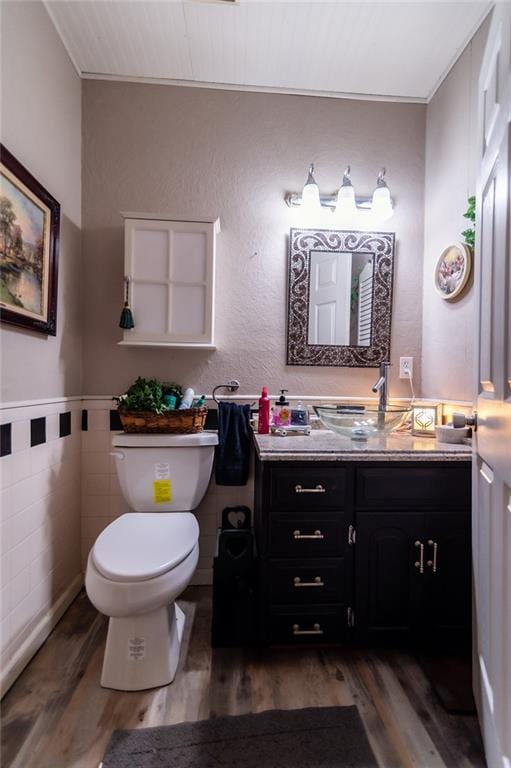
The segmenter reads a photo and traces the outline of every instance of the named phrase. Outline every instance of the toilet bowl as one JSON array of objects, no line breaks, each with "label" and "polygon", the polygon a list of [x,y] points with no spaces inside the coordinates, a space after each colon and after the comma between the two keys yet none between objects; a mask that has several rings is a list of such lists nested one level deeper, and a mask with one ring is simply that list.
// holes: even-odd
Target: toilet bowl
[{"label": "toilet bowl", "polygon": [[110,617],[101,680],[102,686],[119,690],[141,690],[168,684],[175,678],[185,617],[175,600],[190,582],[197,565],[199,553],[199,525],[190,510],[198,506],[206,491],[210,478],[217,436],[213,432],[194,435],[115,435],[113,442],[117,470],[124,495],[135,511],[122,515],[105,528],[96,541],[88,557],[85,584],[89,599],[100,612]]}]

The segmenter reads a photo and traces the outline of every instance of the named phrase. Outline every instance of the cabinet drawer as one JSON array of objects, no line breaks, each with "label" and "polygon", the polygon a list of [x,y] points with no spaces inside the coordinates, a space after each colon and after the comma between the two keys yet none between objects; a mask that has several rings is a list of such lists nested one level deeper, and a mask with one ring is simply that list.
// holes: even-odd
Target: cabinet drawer
[{"label": "cabinet drawer", "polygon": [[291,516],[275,515],[270,518],[269,541],[269,554],[273,557],[299,557],[303,558],[326,557],[334,557],[342,555],[345,547],[346,527],[343,516],[311,513],[310,515]]},{"label": "cabinet drawer", "polygon": [[344,507],[346,494],[346,472],[345,468],[283,467],[271,467],[269,479],[270,487],[270,509],[280,510],[323,509],[338,509]]},{"label": "cabinet drawer", "polygon": [[269,618],[268,637],[270,644],[302,645],[340,643],[347,625],[345,606],[324,606],[320,607],[306,606],[298,608],[288,608],[272,611]]},{"label": "cabinet drawer", "polygon": [[401,466],[395,468],[390,465],[382,467],[358,468],[356,474],[356,506],[369,509],[380,508],[387,509],[436,507],[446,508],[470,506],[470,464],[466,466],[408,467]]},{"label": "cabinet drawer", "polygon": [[267,574],[270,603],[275,604],[296,604],[343,603],[347,600],[346,562],[344,558],[332,559],[325,559],[300,561],[286,560],[274,560],[269,563]]}]

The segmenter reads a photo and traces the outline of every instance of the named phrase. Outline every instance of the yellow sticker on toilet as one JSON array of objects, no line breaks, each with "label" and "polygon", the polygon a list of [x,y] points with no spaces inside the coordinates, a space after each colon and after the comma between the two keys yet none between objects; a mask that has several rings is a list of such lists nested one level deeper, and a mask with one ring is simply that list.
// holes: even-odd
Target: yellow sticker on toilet
[{"label": "yellow sticker on toilet", "polygon": [[163,503],[167,503],[172,501],[172,486],[170,480],[154,480],[153,483],[153,498],[155,504]]}]

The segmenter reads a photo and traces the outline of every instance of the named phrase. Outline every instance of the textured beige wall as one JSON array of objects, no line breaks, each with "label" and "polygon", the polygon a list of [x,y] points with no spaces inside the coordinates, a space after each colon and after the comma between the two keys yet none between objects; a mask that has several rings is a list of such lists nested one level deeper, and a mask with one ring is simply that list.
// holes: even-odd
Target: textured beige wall
[{"label": "textured beige wall", "polygon": [[83,322],[80,310],[81,229],[81,83],[41,2],[9,2],[1,4],[1,69],[2,73],[1,116],[1,141],[61,204],[61,233],[58,298],[57,337],[50,337],[5,325],[0,332],[2,359],[2,375],[1,400],[8,401],[81,394],[81,334]]},{"label": "textured beige wall", "polygon": [[463,216],[467,206],[467,197],[475,193],[477,166],[477,87],[479,71],[489,26],[488,19],[467,47],[427,107],[423,301],[422,340],[422,394],[428,397],[473,400],[474,383],[475,292],[472,283],[459,299],[450,302],[442,299],[435,291],[433,281],[434,267],[444,248],[452,242],[462,241],[461,233],[469,224]]},{"label": "textured beige wall", "polygon": [[[360,193],[371,193],[378,169],[385,164],[397,207],[388,229],[397,233],[397,246],[392,337],[392,359],[395,364],[400,355],[413,355],[419,364],[421,337],[425,107],[421,105],[369,102],[100,81],[83,82],[83,176],[84,282],[87,312],[84,343],[84,393],[105,394],[123,390],[138,374],[172,378],[203,392],[233,376],[241,380],[241,393],[256,393],[264,383],[273,391],[285,386],[293,394],[367,395],[375,378],[375,369],[286,367],[286,307],[287,235],[291,226],[300,226],[297,213],[284,206],[284,192],[301,189],[309,162],[314,159],[321,190],[332,191],[338,188],[344,167],[351,162],[354,182]],[[218,238],[216,339],[218,348],[215,352],[118,347],[121,333],[117,326],[122,303],[123,233],[120,211],[166,212],[171,217],[201,218],[219,215],[223,229]],[[407,383],[399,381],[395,365],[392,393],[408,394]]]}]

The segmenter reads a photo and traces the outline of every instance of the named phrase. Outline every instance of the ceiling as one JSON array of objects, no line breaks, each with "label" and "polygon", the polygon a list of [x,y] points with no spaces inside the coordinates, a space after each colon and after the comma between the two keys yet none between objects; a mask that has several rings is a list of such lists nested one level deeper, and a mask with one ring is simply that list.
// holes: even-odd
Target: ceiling
[{"label": "ceiling", "polygon": [[164,80],[181,84],[319,94],[324,95],[428,101],[482,21],[491,4],[487,2],[345,2],[249,0],[210,2],[202,0],[47,0],[45,5],[77,69],[82,76]]}]

